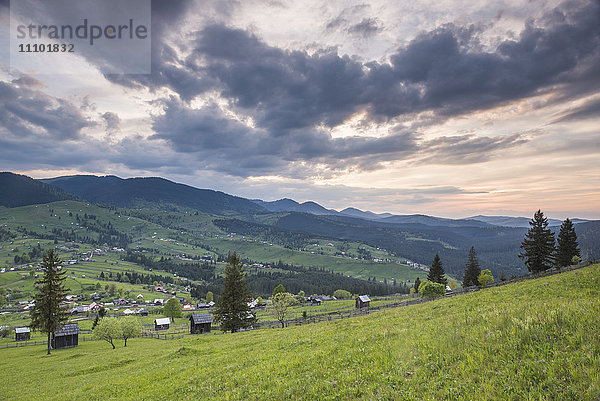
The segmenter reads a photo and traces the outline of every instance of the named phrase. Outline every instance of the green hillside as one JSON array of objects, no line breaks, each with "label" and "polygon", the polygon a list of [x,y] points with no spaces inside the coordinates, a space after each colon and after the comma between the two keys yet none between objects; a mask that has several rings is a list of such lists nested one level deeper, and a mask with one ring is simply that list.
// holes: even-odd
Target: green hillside
[{"label": "green hillside", "polygon": [[0,206],[9,207],[15,207],[36,204],[42,204],[61,200],[76,199],[78,198],[74,195],[66,192],[59,188],[31,178],[27,176],[6,172],[0,172]]},{"label": "green hillside", "polygon": [[113,351],[107,343],[94,341],[84,342],[77,348],[55,351],[48,357],[43,346],[0,349],[0,370],[6,372],[0,384],[0,398],[14,400],[48,400],[60,395],[60,400],[173,400],[221,399],[236,400],[260,400],[299,399],[314,400],[391,399],[426,400],[454,399],[459,400],[598,400],[600,393],[600,264],[576,271],[485,290],[466,295],[344,320],[283,329],[260,330],[235,334],[199,336],[177,340],[135,339]]}]

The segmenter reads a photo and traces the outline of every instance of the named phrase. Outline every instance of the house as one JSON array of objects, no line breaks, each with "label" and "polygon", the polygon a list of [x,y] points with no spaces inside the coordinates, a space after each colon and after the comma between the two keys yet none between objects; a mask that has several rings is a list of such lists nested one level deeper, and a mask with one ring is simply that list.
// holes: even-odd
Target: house
[{"label": "house", "polygon": [[155,319],[155,330],[168,330],[170,325],[170,318],[166,317],[168,318],[163,318]]},{"label": "house", "polygon": [[142,309],[139,313],[140,316],[148,316],[149,312],[148,310],[144,309]]},{"label": "house", "polygon": [[310,296],[312,297],[308,297],[308,301],[310,301],[312,306],[316,306],[320,305],[322,301],[318,298],[314,296]]},{"label": "house", "polygon": [[182,305],[182,310],[187,311],[187,310],[191,310],[195,309],[193,304],[192,304],[188,302],[184,302]]},{"label": "house", "polygon": [[123,298],[118,298],[120,299],[113,299],[113,304],[116,305],[127,305],[128,303],[128,301],[127,300]]},{"label": "house", "polygon": [[138,294],[137,297],[137,299],[143,299],[144,298],[142,294]]},{"label": "house", "polygon": [[162,306],[164,303],[164,299],[154,299],[154,305],[158,305]]},{"label": "house", "polygon": [[18,327],[16,328],[15,329],[15,341],[25,341],[30,340],[30,328],[28,327]]},{"label": "house", "polygon": [[370,299],[367,295],[363,295],[356,298],[356,300],[355,305],[357,309],[366,308],[370,307]]},{"label": "house", "polygon": [[82,306],[78,306],[71,309],[70,313],[73,315],[82,315],[89,311],[89,307],[84,305],[80,305]]},{"label": "house", "polygon": [[209,308],[209,304],[207,303],[198,303],[197,306],[198,309],[207,308]]},{"label": "house", "polygon": [[103,307],[103,305],[96,302],[92,302],[89,306],[90,311],[96,312],[97,311],[101,308]]},{"label": "house", "polygon": [[190,317],[190,334],[196,334],[209,333],[211,328],[212,318],[211,314],[192,314]]},{"label": "house", "polygon": [[135,313],[134,311],[128,308],[129,309],[125,309],[122,313],[122,314],[127,316],[132,315]]},{"label": "house", "polygon": [[54,349],[58,349],[78,346],[78,336],[80,332],[79,327],[77,323],[64,324],[58,331],[57,331],[52,334],[51,343],[51,347]]},{"label": "house", "polygon": [[163,291],[163,287],[161,286],[156,286],[155,289],[155,291],[161,291],[161,292]]}]

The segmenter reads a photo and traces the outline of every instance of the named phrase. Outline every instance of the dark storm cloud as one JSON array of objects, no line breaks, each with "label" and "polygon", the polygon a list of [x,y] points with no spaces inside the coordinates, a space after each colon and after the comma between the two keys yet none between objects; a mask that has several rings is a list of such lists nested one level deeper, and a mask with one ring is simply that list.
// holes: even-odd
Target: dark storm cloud
[{"label": "dark storm cloud", "polygon": [[334,138],[325,130],[314,129],[290,130],[281,135],[273,136],[268,129],[252,127],[227,115],[216,104],[193,110],[174,97],[165,102],[164,113],[155,119],[152,129],[157,133],[149,139],[165,141],[177,152],[191,155],[203,167],[222,171],[235,176],[245,176],[276,173],[290,176],[303,177],[324,174],[321,166],[326,165],[330,173],[355,169],[370,170],[380,168],[382,163],[387,161],[416,159],[419,163],[426,161],[443,164],[466,164],[488,160],[501,150],[518,146],[528,141],[526,134],[517,134],[494,138],[466,135],[426,140],[411,132],[400,131],[381,137],[354,136]]},{"label": "dark storm cloud", "polygon": [[52,97],[40,91],[30,88],[33,84],[35,88],[37,80],[24,76],[12,82],[0,81],[0,127],[4,128],[6,135],[10,135],[16,138],[46,138],[57,141],[62,140],[71,140],[77,138],[84,127],[94,125],[80,111],[77,107],[62,99]]}]

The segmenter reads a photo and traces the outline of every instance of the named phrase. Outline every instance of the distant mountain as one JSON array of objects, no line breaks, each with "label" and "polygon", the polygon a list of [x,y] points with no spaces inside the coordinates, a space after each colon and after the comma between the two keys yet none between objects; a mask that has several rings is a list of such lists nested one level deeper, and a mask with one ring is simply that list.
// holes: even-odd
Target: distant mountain
[{"label": "distant mountain", "polygon": [[79,199],[75,195],[68,193],[61,189],[33,179],[27,176],[15,174],[10,172],[0,172],[0,205],[7,207],[15,207],[47,203],[64,200],[75,200]]},{"label": "distant mountain", "polygon": [[339,212],[339,213],[346,216],[365,219],[372,220],[377,220],[385,218],[395,216],[390,213],[384,213],[378,214],[368,211],[363,211],[359,209],[353,207],[349,207]]},{"label": "distant mountain", "polygon": [[250,200],[207,189],[199,189],[160,178],[134,178],[124,179],[114,176],[75,175],[59,177],[48,179],[42,181],[53,186],[72,193],[90,202],[110,204],[121,207],[136,208],[144,207],[149,208],[172,209],[187,208],[206,213],[226,216],[240,214],[265,213],[265,209]]},{"label": "distant mountain", "polygon": [[488,227],[491,225],[485,222],[471,219],[454,219],[442,218],[418,214],[413,215],[396,215],[386,218],[378,220],[382,222],[398,224],[419,224],[427,226],[442,227]]},{"label": "distant mountain", "polygon": [[[529,228],[529,223],[531,220],[531,218],[520,217],[498,216],[485,216],[480,215],[468,218],[468,219],[482,221],[496,226],[511,227],[524,227]],[[557,219],[548,219],[549,226],[560,226],[562,223],[562,221]],[[574,224],[588,222],[589,220],[575,218],[571,219]]]},{"label": "distant mountain", "polygon": [[338,214],[335,210],[330,210],[312,201],[308,201],[303,203],[300,203],[288,198],[284,198],[276,201],[265,201],[257,199],[252,201],[253,202],[271,212],[297,212],[308,213],[318,215]]}]

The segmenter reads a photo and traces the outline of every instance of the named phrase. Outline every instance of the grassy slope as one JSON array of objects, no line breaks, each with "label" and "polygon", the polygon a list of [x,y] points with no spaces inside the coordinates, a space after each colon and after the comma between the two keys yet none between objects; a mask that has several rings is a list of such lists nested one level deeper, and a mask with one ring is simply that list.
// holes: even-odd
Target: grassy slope
[{"label": "grassy slope", "polygon": [[128,347],[112,351],[107,343],[85,342],[77,348],[56,351],[48,358],[42,346],[0,350],[0,371],[6,372],[0,384],[0,400],[47,400],[59,394],[63,400],[94,400],[117,399],[147,400],[190,399],[435,399],[564,399],[591,400],[600,397],[600,264],[582,270],[482,291],[463,296],[373,314],[365,317],[285,329],[262,330],[231,335],[209,335],[171,341],[131,339]]}]

